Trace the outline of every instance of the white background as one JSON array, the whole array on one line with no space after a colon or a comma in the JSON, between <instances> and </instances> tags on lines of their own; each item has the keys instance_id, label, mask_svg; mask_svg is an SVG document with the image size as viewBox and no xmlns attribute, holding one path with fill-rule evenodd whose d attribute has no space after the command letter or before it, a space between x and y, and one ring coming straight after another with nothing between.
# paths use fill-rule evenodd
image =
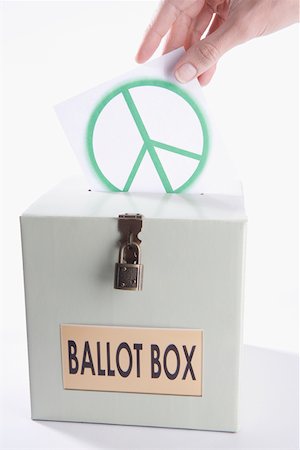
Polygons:
<instances>
[{"instance_id":1,"label":"white background","mask_svg":"<svg viewBox=\"0 0 300 450\"><path fill-rule=\"evenodd\" d=\"M18 387L27 386L25 319L19 225L18 218L22 211L39 196L64 178L82 172L56 118L53 105L132 68L137 47L157 3L152 1L66 2L21 2L7 1L2 3L3 29L3 47L4 103L3 114L4 136L2 149L3 163L3 257L2 336L7 359L14 354L2 375L5 384L18 380ZM297 276L298 134L298 27L294 26L275 34L255 40L233 50L222 58L214 79L205 90L207 100L226 145L238 169L243 182L248 218L248 233L244 340L246 344L289 352L297 352ZM28 406L17 404L19 415L29 411Z\"/></svg>"}]
</instances>

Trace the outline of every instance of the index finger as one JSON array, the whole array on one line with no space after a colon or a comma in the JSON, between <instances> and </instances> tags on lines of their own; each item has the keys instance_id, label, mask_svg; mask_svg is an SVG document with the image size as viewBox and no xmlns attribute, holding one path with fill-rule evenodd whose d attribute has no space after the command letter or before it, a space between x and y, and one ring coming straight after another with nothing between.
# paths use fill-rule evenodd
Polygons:
<instances>
[{"instance_id":1,"label":"index finger","mask_svg":"<svg viewBox=\"0 0 300 450\"><path fill-rule=\"evenodd\" d=\"M141 45L137 53L136 58L137 63L143 63L149 59L158 47L162 39L167 33L182 11L176 5L171 3L168 1L164 1L157 14L153 21L149 27L145 35Z\"/></svg>"}]
</instances>

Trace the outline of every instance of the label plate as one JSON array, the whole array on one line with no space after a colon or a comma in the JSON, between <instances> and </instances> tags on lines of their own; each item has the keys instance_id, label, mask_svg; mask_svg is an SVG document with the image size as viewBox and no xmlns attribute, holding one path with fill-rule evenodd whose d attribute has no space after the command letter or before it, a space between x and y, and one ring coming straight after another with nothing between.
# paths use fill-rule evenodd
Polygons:
<instances>
[{"instance_id":1,"label":"label plate","mask_svg":"<svg viewBox=\"0 0 300 450\"><path fill-rule=\"evenodd\" d=\"M126 392L139 393L166 394L190 396L202 396L202 356L203 334L202 330L191 329L119 327L61 324L61 342L63 377L63 384L66 389Z\"/></svg>"}]
</instances>

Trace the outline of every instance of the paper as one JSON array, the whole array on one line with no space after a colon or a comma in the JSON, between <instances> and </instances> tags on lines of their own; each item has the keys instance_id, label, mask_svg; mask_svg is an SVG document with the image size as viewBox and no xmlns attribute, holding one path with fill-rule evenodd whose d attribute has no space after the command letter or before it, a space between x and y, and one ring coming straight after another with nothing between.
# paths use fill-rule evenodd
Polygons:
<instances>
[{"instance_id":1,"label":"paper","mask_svg":"<svg viewBox=\"0 0 300 450\"><path fill-rule=\"evenodd\" d=\"M240 194L240 183L210 120L202 90L197 80L183 85L177 82L173 74L173 68L184 50L178 49L137 68L113 80L109 81L58 105L56 111L66 134L89 180L91 189L102 191L189 193Z\"/></svg>"}]
</instances>

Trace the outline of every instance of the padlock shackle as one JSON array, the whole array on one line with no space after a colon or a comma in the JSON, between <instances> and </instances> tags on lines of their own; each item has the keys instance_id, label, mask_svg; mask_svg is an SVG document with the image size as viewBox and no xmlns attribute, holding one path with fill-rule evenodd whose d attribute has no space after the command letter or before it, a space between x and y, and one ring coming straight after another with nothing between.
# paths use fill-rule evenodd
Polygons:
<instances>
[{"instance_id":1,"label":"padlock shackle","mask_svg":"<svg viewBox=\"0 0 300 450\"><path fill-rule=\"evenodd\" d=\"M139 244L138 244L135 242L128 242L130 243L123 244L120 246L119 255L119 263L127 264L128 263L124 258L124 251L127 247L131 247L134 246L137 250L137 260L132 264L140 264L140 253L141 253Z\"/></svg>"}]
</instances>

